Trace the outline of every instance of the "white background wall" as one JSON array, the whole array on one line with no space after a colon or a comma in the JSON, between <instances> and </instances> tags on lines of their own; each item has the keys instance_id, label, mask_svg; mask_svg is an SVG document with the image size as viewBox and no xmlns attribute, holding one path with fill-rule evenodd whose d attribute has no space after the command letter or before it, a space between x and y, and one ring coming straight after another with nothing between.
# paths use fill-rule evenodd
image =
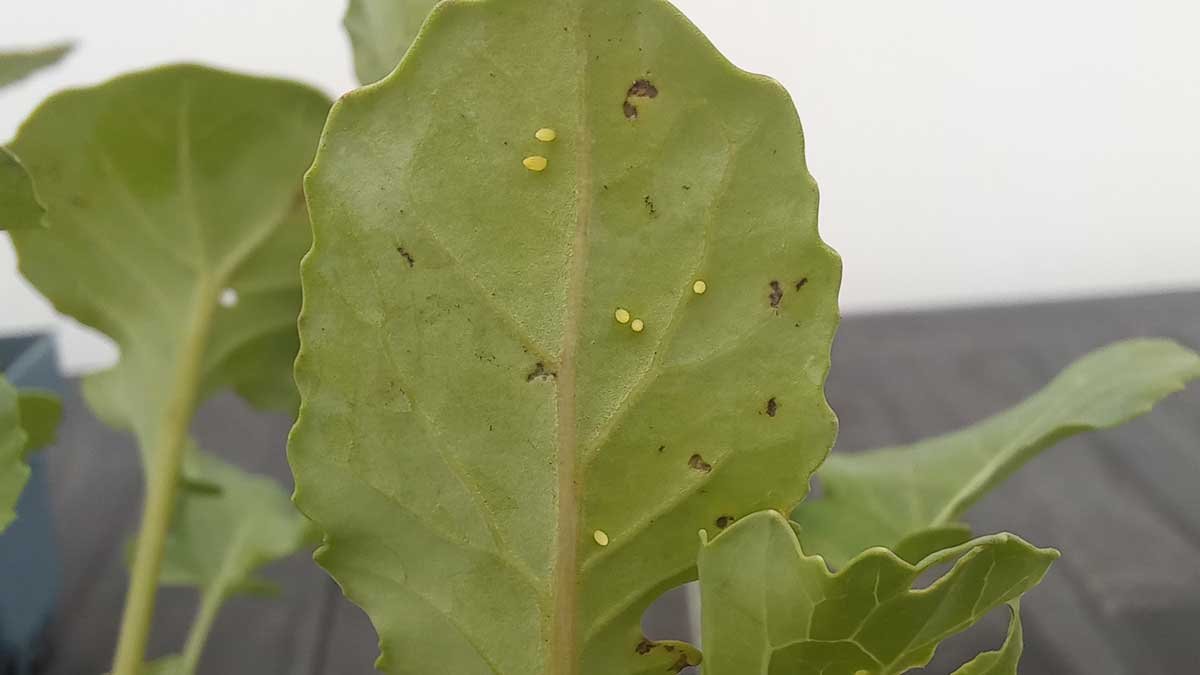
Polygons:
<instances>
[{"instance_id":1,"label":"white background wall","mask_svg":"<svg viewBox=\"0 0 1200 675\"><path fill-rule=\"evenodd\" d=\"M1200 287L1200 75L1200 3L1190 0L1012 0L997 2L951 0L677 0L680 7L742 68L774 75L791 90L808 132L810 167L822 185L822 232L846 259L843 307L849 312ZM63 87L94 83L131 69L184 60L300 79L336 95L354 86L347 44L340 26L341 0L42 0L0 2L0 48L74 38L81 44L61 67L0 93L0 139L8 139L41 98ZM105 340L59 318L17 277L9 242L0 234L0 332L59 325L71 369L91 368L114 356Z\"/></svg>"}]
</instances>

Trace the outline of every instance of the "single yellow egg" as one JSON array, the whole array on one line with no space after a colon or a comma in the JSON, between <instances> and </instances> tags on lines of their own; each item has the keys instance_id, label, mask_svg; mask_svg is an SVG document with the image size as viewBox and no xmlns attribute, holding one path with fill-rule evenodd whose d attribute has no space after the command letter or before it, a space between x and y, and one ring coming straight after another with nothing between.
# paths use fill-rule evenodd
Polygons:
<instances>
[{"instance_id":1,"label":"single yellow egg","mask_svg":"<svg viewBox=\"0 0 1200 675\"><path fill-rule=\"evenodd\" d=\"M546 169L549 161L543 156L535 155L527 157L523 160L523 165L531 171L540 172Z\"/></svg>"},{"instance_id":2,"label":"single yellow egg","mask_svg":"<svg viewBox=\"0 0 1200 675\"><path fill-rule=\"evenodd\" d=\"M557 134L555 130L550 128L541 128L535 132L535 136L539 141L546 142L552 142L557 138Z\"/></svg>"},{"instance_id":3,"label":"single yellow egg","mask_svg":"<svg viewBox=\"0 0 1200 675\"><path fill-rule=\"evenodd\" d=\"M632 317L629 311L623 308L617 308L614 314L615 319L618 323L625 324L629 323Z\"/></svg>"},{"instance_id":4,"label":"single yellow egg","mask_svg":"<svg viewBox=\"0 0 1200 675\"><path fill-rule=\"evenodd\" d=\"M643 331L645 326L642 319L633 319L631 323L631 328L634 332L639 333Z\"/></svg>"},{"instance_id":5,"label":"single yellow egg","mask_svg":"<svg viewBox=\"0 0 1200 675\"><path fill-rule=\"evenodd\" d=\"M603 530L596 529L593 533L593 537L597 544L601 546L607 546L610 540L608 536Z\"/></svg>"},{"instance_id":6,"label":"single yellow egg","mask_svg":"<svg viewBox=\"0 0 1200 675\"><path fill-rule=\"evenodd\" d=\"M700 295L704 294L707 289L707 285L705 281L701 280L696 280L693 284L692 289L695 294Z\"/></svg>"}]
</instances>

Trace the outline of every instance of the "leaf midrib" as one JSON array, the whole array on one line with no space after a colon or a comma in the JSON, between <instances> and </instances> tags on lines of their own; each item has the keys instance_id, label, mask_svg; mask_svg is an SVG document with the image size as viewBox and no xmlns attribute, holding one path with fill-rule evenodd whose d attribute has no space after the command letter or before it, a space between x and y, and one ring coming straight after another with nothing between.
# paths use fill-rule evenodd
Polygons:
<instances>
[{"instance_id":1,"label":"leaf midrib","mask_svg":"<svg viewBox=\"0 0 1200 675\"><path fill-rule=\"evenodd\" d=\"M574 233L569 254L566 312L556 385L557 467L558 471L555 569L552 590L553 598L551 640L547 673L558 675L576 675L579 671L577 611L578 602L579 478L577 468L578 435L576 409L577 353L588 258L588 232L592 209L591 134L588 106L589 79L588 72L588 48L582 32L584 6L580 5L575 30L578 92L576 134L576 204Z\"/></svg>"}]
</instances>

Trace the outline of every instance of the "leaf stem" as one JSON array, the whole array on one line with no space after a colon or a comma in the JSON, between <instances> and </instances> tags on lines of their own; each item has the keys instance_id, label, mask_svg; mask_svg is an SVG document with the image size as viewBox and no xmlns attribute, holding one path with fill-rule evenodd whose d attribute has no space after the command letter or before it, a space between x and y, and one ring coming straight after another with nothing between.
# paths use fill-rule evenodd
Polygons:
<instances>
[{"instance_id":1,"label":"leaf stem","mask_svg":"<svg viewBox=\"0 0 1200 675\"><path fill-rule=\"evenodd\" d=\"M178 669L178 675L194 675L204 648L217 614L225 599L226 595L224 588L220 587L208 588L203 594L200 606L190 629Z\"/></svg>"},{"instance_id":2,"label":"leaf stem","mask_svg":"<svg viewBox=\"0 0 1200 675\"><path fill-rule=\"evenodd\" d=\"M111 675L138 675L142 668L152 622L156 595L166 540L175 504L185 454L186 440L200 385L204 350L210 330L212 316L218 297L209 284L200 283L194 296L193 313L179 358L175 361L179 366L161 422L154 436L153 454L148 455L146 477L146 498L135 546L131 576Z\"/></svg>"}]
</instances>

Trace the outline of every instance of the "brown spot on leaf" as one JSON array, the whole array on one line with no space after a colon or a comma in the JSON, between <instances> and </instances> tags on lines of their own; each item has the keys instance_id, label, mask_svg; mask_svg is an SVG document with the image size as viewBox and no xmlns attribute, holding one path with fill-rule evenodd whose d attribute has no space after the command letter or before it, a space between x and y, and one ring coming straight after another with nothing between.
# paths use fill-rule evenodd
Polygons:
<instances>
[{"instance_id":1,"label":"brown spot on leaf","mask_svg":"<svg viewBox=\"0 0 1200 675\"><path fill-rule=\"evenodd\" d=\"M547 370L543 362L537 362L534 369L527 375L526 380L527 382L531 382L535 380L544 380L556 378L556 372Z\"/></svg>"},{"instance_id":2,"label":"brown spot on leaf","mask_svg":"<svg viewBox=\"0 0 1200 675\"><path fill-rule=\"evenodd\" d=\"M775 397L771 397L767 402L766 407L766 412L769 417L775 417L777 413L778 409L778 405L777 401Z\"/></svg>"},{"instance_id":3,"label":"brown spot on leaf","mask_svg":"<svg viewBox=\"0 0 1200 675\"><path fill-rule=\"evenodd\" d=\"M782 287L777 280L773 280L768 283L772 290L769 296L770 307L778 309L783 296L783 292Z\"/></svg>"},{"instance_id":4,"label":"brown spot on leaf","mask_svg":"<svg viewBox=\"0 0 1200 675\"><path fill-rule=\"evenodd\" d=\"M733 523L736 519L732 516L726 515L722 515L716 519L715 523L718 528L724 529Z\"/></svg>"},{"instance_id":5,"label":"brown spot on leaf","mask_svg":"<svg viewBox=\"0 0 1200 675\"><path fill-rule=\"evenodd\" d=\"M637 79L631 86L627 92L627 97L637 97L656 98L659 92L657 88L653 83L646 79Z\"/></svg>"},{"instance_id":6,"label":"brown spot on leaf","mask_svg":"<svg viewBox=\"0 0 1200 675\"><path fill-rule=\"evenodd\" d=\"M638 118L638 109L630 99L637 98L647 98L651 99L656 98L659 92L656 86L647 79L637 79L630 87L627 91L625 99L623 103L623 111L626 118L630 120L634 120Z\"/></svg>"},{"instance_id":7,"label":"brown spot on leaf","mask_svg":"<svg viewBox=\"0 0 1200 675\"><path fill-rule=\"evenodd\" d=\"M802 289L808 282L808 278L804 277L795 282L795 289L798 291Z\"/></svg>"},{"instance_id":8,"label":"brown spot on leaf","mask_svg":"<svg viewBox=\"0 0 1200 675\"><path fill-rule=\"evenodd\" d=\"M413 256L402 246L397 246L396 250L403 258L406 261L410 268L415 265L415 260Z\"/></svg>"},{"instance_id":9,"label":"brown spot on leaf","mask_svg":"<svg viewBox=\"0 0 1200 675\"><path fill-rule=\"evenodd\" d=\"M700 454L693 454L688 461L688 466L692 469L706 473L711 472L712 468L711 464L707 463Z\"/></svg>"},{"instance_id":10,"label":"brown spot on leaf","mask_svg":"<svg viewBox=\"0 0 1200 675\"><path fill-rule=\"evenodd\" d=\"M658 452L660 452L660 453L664 451L666 447L665 445L660 445L658 448Z\"/></svg>"},{"instance_id":11,"label":"brown spot on leaf","mask_svg":"<svg viewBox=\"0 0 1200 675\"><path fill-rule=\"evenodd\" d=\"M655 645L654 643L647 639L643 638L638 644L635 649L636 653L642 655L648 654L652 650Z\"/></svg>"},{"instance_id":12,"label":"brown spot on leaf","mask_svg":"<svg viewBox=\"0 0 1200 675\"><path fill-rule=\"evenodd\" d=\"M656 215L656 208L651 196L647 195L644 198L644 203L650 215Z\"/></svg>"}]
</instances>

